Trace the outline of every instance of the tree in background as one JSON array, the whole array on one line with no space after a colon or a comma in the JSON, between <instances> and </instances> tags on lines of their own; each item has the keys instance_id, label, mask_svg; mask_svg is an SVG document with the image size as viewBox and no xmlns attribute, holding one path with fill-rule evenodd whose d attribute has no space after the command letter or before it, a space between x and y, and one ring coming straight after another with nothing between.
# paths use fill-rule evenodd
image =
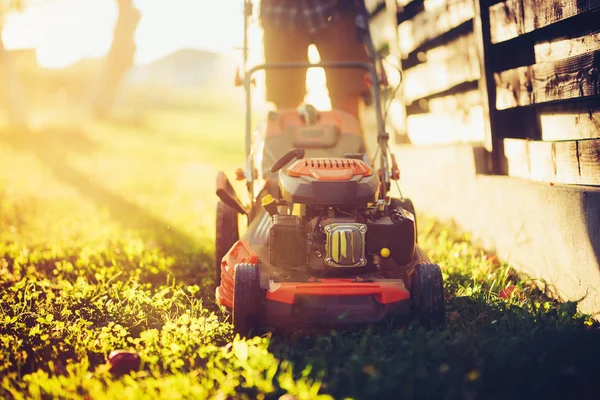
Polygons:
<instances>
[{"instance_id":1,"label":"tree in background","mask_svg":"<svg viewBox=\"0 0 600 400\"><path fill-rule=\"evenodd\" d=\"M134 38L136 30L142 14L133 6L132 0L116 0L118 8L118 17L114 29L112 44L105 58L100 74L92 83L91 101L88 105L90 110L95 117L102 118L109 116L120 86L125 75L133 65L136 48ZM29 117L24 93L17 74L11 61L10 52L5 50L1 35L4 24L4 18L7 13L13 11L22 11L26 5L26 0L0 0L0 93L8 118L10 124L15 127L29 127Z\"/></svg>"},{"instance_id":2,"label":"tree in background","mask_svg":"<svg viewBox=\"0 0 600 400\"><path fill-rule=\"evenodd\" d=\"M19 78L14 70L10 52L5 49L2 35L6 14L10 11L22 11L25 3L21 0L0 0L0 91L7 115L8 121L12 126L20 128L27 128L29 125L29 117L24 94Z\"/></svg>"},{"instance_id":3,"label":"tree in background","mask_svg":"<svg viewBox=\"0 0 600 400\"><path fill-rule=\"evenodd\" d=\"M117 93L122 81L126 74L133 65L136 48L134 38L139 21L141 17L140 13L133 5L131 0L117 0L118 8L118 18L114 30L113 40L104 62L105 62L103 70L95 88L92 100L92 110L94 115L99 118L104 118L109 115L116 98Z\"/></svg>"}]
</instances>

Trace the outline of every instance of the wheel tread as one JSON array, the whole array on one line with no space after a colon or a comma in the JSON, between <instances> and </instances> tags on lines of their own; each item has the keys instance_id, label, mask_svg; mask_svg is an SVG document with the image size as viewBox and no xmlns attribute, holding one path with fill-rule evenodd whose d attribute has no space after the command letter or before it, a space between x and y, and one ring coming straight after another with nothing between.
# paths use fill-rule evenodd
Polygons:
<instances>
[{"instance_id":1,"label":"wheel tread","mask_svg":"<svg viewBox=\"0 0 600 400\"><path fill-rule=\"evenodd\" d=\"M423 263L416 266L413 276L412 290L413 294L415 311L417 320L422 324L430 328L437 327L441 327L445 322L445 305L443 289L443 277L439 265L431 263Z\"/></svg>"},{"instance_id":2,"label":"wheel tread","mask_svg":"<svg viewBox=\"0 0 600 400\"><path fill-rule=\"evenodd\" d=\"M234 331L242 336L248 335L253 328L257 327L258 323L260 301L260 279L258 266L254 264L240 263L235 266L234 275L234 286L233 309L232 315L233 319Z\"/></svg>"}]
</instances>

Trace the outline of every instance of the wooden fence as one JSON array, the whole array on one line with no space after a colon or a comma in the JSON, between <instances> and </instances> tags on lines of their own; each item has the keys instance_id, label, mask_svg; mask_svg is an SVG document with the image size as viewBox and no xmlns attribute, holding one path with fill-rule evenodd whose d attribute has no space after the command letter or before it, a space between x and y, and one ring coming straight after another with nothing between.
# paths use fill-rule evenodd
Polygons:
<instances>
[{"instance_id":1,"label":"wooden fence","mask_svg":"<svg viewBox=\"0 0 600 400\"><path fill-rule=\"evenodd\" d=\"M376 45L384 55L399 65L404 76L401 90L396 92L389 127L395 130L396 139L416 146L464 143L480 145L489 151L491 166L490 172L544 182L600 186L600 0L371 0L366 2L371 17L370 26Z\"/></svg>"}]
</instances>

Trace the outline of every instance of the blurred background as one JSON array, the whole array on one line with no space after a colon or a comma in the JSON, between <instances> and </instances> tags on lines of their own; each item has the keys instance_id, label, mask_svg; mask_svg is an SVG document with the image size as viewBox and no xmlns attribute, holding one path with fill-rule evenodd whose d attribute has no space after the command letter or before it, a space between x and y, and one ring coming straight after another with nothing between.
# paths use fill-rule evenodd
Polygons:
<instances>
[{"instance_id":1,"label":"blurred background","mask_svg":"<svg viewBox=\"0 0 600 400\"><path fill-rule=\"evenodd\" d=\"M34 128L63 117L65 112L80 122L90 118L138 120L149 107L164 106L199 106L207 101L242 107L243 91L233 86L235 70L242 62L243 27L242 0L209 1L204 0L0 0L0 29L2 33L0 47L1 123ZM320 108L329 108L324 72L313 68L308 74L309 97ZM251 62L260 62L262 58L261 31L254 23L250 30ZM262 77L259 73L254 98L256 104L262 104ZM318 51L310 48L311 61L318 62Z\"/></svg>"}]
</instances>

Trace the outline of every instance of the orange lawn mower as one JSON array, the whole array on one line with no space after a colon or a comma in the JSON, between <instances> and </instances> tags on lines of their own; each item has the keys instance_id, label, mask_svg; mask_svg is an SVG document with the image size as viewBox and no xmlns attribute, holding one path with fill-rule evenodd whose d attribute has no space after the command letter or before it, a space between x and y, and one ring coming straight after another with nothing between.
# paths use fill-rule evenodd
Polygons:
<instances>
[{"instance_id":1,"label":"orange lawn mower","mask_svg":"<svg viewBox=\"0 0 600 400\"><path fill-rule=\"evenodd\" d=\"M416 320L429 327L443 326L445 319L442 273L439 266L432 263L418 245L415 211L411 200L401 195L397 198L389 195L392 179L398 184L399 174L394 155L390 152L382 114L380 88L383 80L378 71L379 56L373 46L365 14L356 18L357 29L370 55L370 62L268 63L246 68L248 19L252 14L252 3L245 1L244 69L243 84L246 96L246 162L244 171L238 171L239 178L245 179L251 204L243 204L222 170L217 175L216 244L216 303L231 316L235 332L245 336L261 328L293 328L314 325L329 326L378 322L397 315L402 320ZM372 98L377 124L377 150L372 161L367 157L359 120L341 110L319 111L308 103L296 109L270 111L265 122L253 133L251 127L251 90L253 73L270 68L359 68L366 71L371 81ZM247 228L241 238L238 232L238 214L247 216Z\"/></svg>"}]
</instances>

